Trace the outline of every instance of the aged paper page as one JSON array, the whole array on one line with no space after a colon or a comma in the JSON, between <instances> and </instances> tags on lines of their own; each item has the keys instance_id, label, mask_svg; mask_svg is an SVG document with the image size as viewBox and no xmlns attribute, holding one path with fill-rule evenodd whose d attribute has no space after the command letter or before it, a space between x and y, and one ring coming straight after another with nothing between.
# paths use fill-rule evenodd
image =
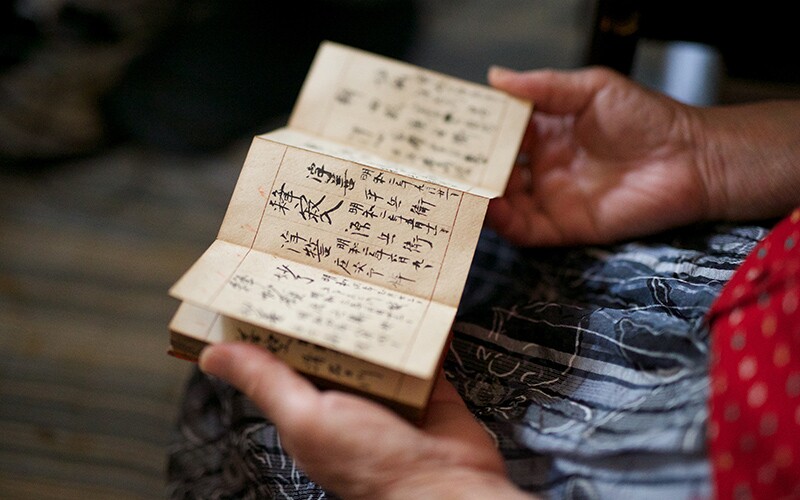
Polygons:
<instances>
[{"instance_id":1,"label":"aged paper page","mask_svg":"<svg viewBox=\"0 0 800 500\"><path fill-rule=\"evenodd\" d=\"M447 339L456 308L387 289L253 250L244 252L238 261L224 267L233 271L227 276L219 272L219 262L238 254L239 246L218 239L192 267L185 277L170 291L173 296L191 304L279 333L335 350L389 368L421 378L432 377Z\"/></svg>"},{"instance_id":2,"label":"aged paper page","mask_svg":"<svg viewBox=\"0 0 800 500\"><path fill-rule=\"evenodd\" d=\"M299 371L316 376L381 397L422 408L427 399L432 381L415 378L381 366L354 358L343 353L275 332L186 303L182 302L170 325L170 330L210 344L238 341L259 345L271 352Z\"/></svg>"},{"instance_id":3,"label":"aged paper page","mask_svg":"<svg viewBox=\"0 0 800 500\"><path fill-rule=\"evenodd\" d=\"M489 197L502 195L530 115L531 104L485 86L463 81L411 65L326 41L321 47L304 84L289 123L289 127L331 141L372 153L395 164L406 165L420 174L471 186L470 191Z\"/></svg>"},{"instance_id":4,"label":"aged paper page","mask_svg":"<svg viewBox=\"0 0 800 500\"><path fill-rule=\"evenodd\" d=\"M332 156L389 172L408 176L434 184L480 195L489 198L493 197L488 191L454 179L438 178L430 172L418 171L404 164L392 161L365 150L324 139L301 130L283 127L258 136L258 137L280 143Z\"/></svg>"},{"instance_id":5,"label":"aged paper page","mask_svg":"<svg viewBox=\"0 0 800 500\"><path fill-rule=\"evenodd\" d=\"M308 151L256 138L248 155L219 235L223 240L365 282L453 306L458 305L485 214L487 200L468 193Z\"/></svg>"}]
</instances>

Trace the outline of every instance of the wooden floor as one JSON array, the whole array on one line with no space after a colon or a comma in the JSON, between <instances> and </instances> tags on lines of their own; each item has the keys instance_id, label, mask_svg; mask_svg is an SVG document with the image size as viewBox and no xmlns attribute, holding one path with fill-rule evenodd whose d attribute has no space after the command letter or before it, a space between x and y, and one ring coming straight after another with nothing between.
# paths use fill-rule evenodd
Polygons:
<instances>
[{"instance_id":1,"label":"wooden floor","mask_svg":"<svg viewBox=\"0 0 800 500\"><path fill-rule=\"evenodd\" d=\"M109 151L100 156L53 167L32 176L0 175L0 414L0 498L155 498L163 496L166 449L189 364L166 356L167 324L177 303L167 297L167 289L214 239L248 144L244 142L219 155L194 159L125 148Z\"/></svg>"}]
</instances>

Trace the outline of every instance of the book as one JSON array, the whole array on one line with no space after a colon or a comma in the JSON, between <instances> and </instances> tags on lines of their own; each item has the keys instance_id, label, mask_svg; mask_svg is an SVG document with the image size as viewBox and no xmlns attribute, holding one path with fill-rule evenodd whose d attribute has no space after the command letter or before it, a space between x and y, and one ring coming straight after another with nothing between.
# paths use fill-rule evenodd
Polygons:
<instances>
[{"instance_id":1,"label":"book","mask_svg":"<svg viewBox=\"0 0 800 500\"><path fill-rule=\"evenodd\" d=\"M261 345L321 386L347 390L379 401L411 420L421 420L447 348L451 330L490 198L502 195L531 113L531 104L487 87L331 42L323 42L314 59L286 127L254 137L216 240L170 290L170 295L182 301L170 324L170 354L194 361L207 344L236 340Z\"/></svg>"}]
</instances>

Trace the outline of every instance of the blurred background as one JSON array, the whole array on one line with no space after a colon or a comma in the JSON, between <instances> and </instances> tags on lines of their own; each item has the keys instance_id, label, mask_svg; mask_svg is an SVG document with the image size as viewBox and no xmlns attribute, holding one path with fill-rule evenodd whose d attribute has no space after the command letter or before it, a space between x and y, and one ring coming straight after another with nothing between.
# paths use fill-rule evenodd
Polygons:
<instances>
[{"instance_id":1,"label":"blurred background","mask_svg":"<svg viewBox=\"0 0 800 500\"><path fill-rule=\"evenodd\" d=\"M178 303L167 296L168 289L214 239L252 136L284 124L320 40L330 39L397 58L480 83L491 63L519 69L580 67L589 64L607 64L648 85L695 105L722 104L772 98L800 98L800 64L794 51L800 44L785 2L767 1L745 7L721 2L599 0L295 0L290 2L202 0L6 0L0 8L0 498L150 498L164 496L167 449L190 364L166 356L167 324Z\"/></svg>"}]
</instances>

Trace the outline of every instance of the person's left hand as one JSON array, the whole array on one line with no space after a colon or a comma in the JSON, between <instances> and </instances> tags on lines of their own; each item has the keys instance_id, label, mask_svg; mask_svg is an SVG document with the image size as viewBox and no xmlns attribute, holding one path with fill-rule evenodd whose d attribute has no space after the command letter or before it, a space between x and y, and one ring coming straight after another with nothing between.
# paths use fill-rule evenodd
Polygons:
<instances>
[{"instance_id":1,"label":"person's left hand","mask_svg":"<svg viewBox=\"0 0 800 500\"><path fill-rule=\"evenodd\" d=\"M426 420L420 428L416 428L387 409L366 399L336 391L320 391L282 362L261 348L245 344L222 344L205 348L200 357L200 367L204 372L224 379L245 393L277 427L284 447L306 473L323 487L344 498L529 498L507 480L503 461L490 437L471 415L451 384L441 376L433 393Z\"/></svg>"}]
</instances>

